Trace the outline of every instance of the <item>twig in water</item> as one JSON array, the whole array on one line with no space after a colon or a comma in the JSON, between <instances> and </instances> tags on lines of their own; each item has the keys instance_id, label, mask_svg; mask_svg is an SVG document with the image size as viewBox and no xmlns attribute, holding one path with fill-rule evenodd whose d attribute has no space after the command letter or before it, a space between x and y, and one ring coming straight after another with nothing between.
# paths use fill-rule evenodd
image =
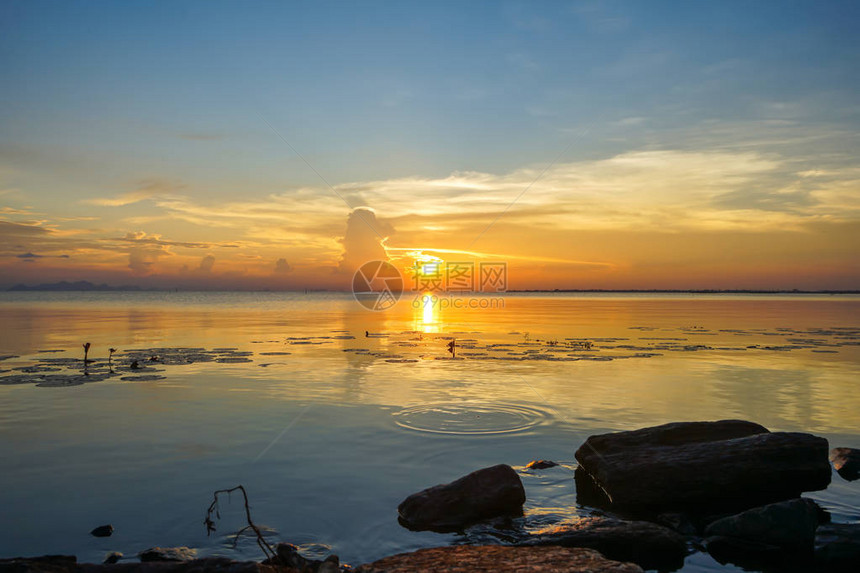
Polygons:
<instances>
[{"instance_id":1,"label":"twig in water","mask_svg":"<svg viewBox=\"0 0 860 573\"><path fill-rule=\"evenodd\" d=\"M247 525L239 530L236 534L234 540L234 547L238 542L239 536L245 531L249 529L253 530L256 536L256 542L266 557L276 564L279 562L276 550L265 540L261 531L254 523L251 516L248 498L245 488L240 484L232 488L219 490L214 491L214 498L207 511L204 523L207 530L207 536L216 531L215 524L212 518L213 513L217 519L220 519L219 503L219 494L229 494L237 490L241 491L244 499L244 503Z\"/></svg>"}]
</instances>

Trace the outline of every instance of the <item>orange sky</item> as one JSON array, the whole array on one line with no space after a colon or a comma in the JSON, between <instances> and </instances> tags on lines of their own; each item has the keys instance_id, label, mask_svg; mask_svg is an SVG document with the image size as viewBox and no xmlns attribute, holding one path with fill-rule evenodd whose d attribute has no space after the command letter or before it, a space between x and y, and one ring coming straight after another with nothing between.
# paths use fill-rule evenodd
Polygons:
<instances>
[{"instance_id":1,"label":"orange sky","mask_svg":"<svg viewBox=\"0 0 860 573\"><path fill-rule=\"evenodd\" d=\"M688 5L653 3L539 3L514 6L480 3L415 3L398 10L373 10L357 5L267 5L252 13L227 5L160 6L122 2L64 10L23 2L9 9L0 48L0 67L5 79L0 122L0 288L65 280L181 289L348 289L354 268L371 258L391 259L408 268L407 252L420 250L448 261L506 262L510 289L860 289L860 118L858 110L856 3L802 4L785 11L780 4L711 3Z\"/></svg>"}]
</instances>

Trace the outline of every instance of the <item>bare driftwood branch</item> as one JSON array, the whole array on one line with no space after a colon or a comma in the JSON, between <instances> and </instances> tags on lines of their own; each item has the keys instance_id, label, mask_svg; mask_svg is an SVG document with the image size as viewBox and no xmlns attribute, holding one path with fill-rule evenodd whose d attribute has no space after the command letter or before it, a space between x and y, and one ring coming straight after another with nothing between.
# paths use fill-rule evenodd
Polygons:
<instances>
[{"instance_id":1,"label":"bare driftwood branch","mask_svg":"<svg viewBox=\"0 0 860 573\"><path fill-rule=\"evenodd\" d=\"M215 518L220 520L219 499L219 494L226 494L229 496L233 492L239 490L243 496L247 525L239 530L235 535L233 545L235 547L241 534L250 528L256 534L256 541L258 545L268 559L277 564L279 562L277 552L265 539L262 533L256 524L252 521L247 493L245 489L242 485L238 485L228 489L216 490L213 495L213 500L207 511L204 523L207 529L207 536L216 530L215 524L212 518L214 513Z\"/></svg>"}]
</instances>

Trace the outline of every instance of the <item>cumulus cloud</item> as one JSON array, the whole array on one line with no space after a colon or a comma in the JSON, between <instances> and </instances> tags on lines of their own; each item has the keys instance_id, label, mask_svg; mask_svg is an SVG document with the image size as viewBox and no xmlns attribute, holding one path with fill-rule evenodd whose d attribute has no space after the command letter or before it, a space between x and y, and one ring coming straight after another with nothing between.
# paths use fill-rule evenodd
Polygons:
<instances>
[{"instance_id":1,"label":"cumulus cloud","mask_svg":"<svg viewBox=\"0 0 860 573\"><path fill-rule=\"evenodd\" d=\"M378 220L374 211L367 208L357 208L348 216L346 231L342 243L344 250L337 271L344 273L352 273L365 262L376 260L387 260L387 256L383 243L394 230L390 224Z\"/></svg>"},{"instance_id":2,"label":"cumulus cloud","mask_svg":"<svg viewBox=\"0 0 860 573\"><path fill-rule=\"evenodd\" d=\"M154 266L160 257L170 253L164 248L148 247L134 247L129 250L129 259L128 266L134 274L145 275L152 273L154 270Z\"/></svg>"},{"instance_id":3,"label":"cumulus cloud","mask_svg":"<svg viewBox=\"0 0 860 573\"><path fill-rule=\"evenodd\" d=\"M275 263L274 273L287 273L292 271L292 267L285 258L279 258Z\"/></svg>"},{"instance_id":4,"label":"cumulus cloud","mask_svg":"<svg viewBox=\"0 0 860 573\"><path fill-rule=\"evenodd\" d=\"M198 269L200 272L207 273L211 272L215 262L215 257L210 254L202 258L199 265Z\"/></svg>"}]
</instances>

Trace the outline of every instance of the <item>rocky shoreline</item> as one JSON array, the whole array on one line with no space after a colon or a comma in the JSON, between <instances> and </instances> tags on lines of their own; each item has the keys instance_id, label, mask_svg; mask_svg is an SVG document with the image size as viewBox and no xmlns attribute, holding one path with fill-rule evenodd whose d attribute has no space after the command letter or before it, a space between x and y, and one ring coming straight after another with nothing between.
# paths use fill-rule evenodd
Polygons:
<instances>
[{"instance_id":1,"label":"rocky shoreline","mask_svg":"<svg viewBox=\"0 0 860 573\"><path fill-rule=\"evenodd\" d=\"M273 548L275 556L263 562L241 562L223 558L197 558L189 548L152 548L139 554L136 562L113 553L104 564L79 563L71 556L0 559L0 573L233 573L270 572L332 573L351 570L366 573L521 571L608 572L673 571L682 567L687 556L698 551L707 552L720 563L731 563L752 571L860 571L860 523L831 523L828 512L800 494L827 488L834 468L842 480L856 480L860 449L830 448L827 440L807 433L773 432L757 424L736 419L711 422L684 422L589 437L576 453L578 464L574 477L579 505L594 508L594 516L530 531L511 523L522 515L526 494L517 471L504 464L481 469L449 483L433 486L407 497L398 507L400 524L412 530L463 531L475 524L498 521L505 530L505 542L495 545L459 545L425 549L388 557L355 568L341 564L335 555L319 561L303 558L296 547L282 542ZM531 471L552 467L553 463L543 459L529 465Z\"/></svg>"}]
</instances>

